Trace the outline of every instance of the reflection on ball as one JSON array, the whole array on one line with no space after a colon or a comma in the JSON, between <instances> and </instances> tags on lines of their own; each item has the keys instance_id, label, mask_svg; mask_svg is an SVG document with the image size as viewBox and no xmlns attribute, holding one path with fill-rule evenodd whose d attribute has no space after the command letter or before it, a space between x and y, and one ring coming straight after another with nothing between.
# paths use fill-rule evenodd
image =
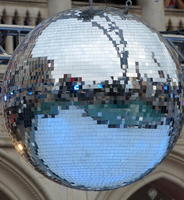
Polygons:
<instances>
[{"instance_id":1,"label":"reflection on ball","mask_svg":"<svg viewBox=\"0 0 184 200\"><path fill-rule=\"evenodd\" d=\"M148 27L133 15L123 15L121 10L110 8L106 9L98 8L91 10L84 8L62 12L38 25L25 39L16 50L9 64L4 80L4 109L6 124L15 144L27 160L40 172L54 181L70 187L91 190L97 190L112 189L129 184L145 176L168 154L179 134L181 127L181 94L180 73L174 54L160 35Z\"/></svg>"}]
</instances>

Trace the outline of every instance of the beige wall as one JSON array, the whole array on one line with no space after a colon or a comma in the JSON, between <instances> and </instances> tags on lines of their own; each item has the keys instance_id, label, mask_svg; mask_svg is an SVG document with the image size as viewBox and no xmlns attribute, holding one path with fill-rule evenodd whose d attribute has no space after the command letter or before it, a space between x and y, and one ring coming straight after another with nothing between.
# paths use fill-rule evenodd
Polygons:
<instances>
[{"instance_id":1,"label":"beige wall","mask_svg":"<svg viewBox=\"0 0 184 200\"><path fill-rule=\"evenodd\" d=\"M141 5L142 11L142 17L148 24L154 28L159 31L165 31L165 20L164 5L164 1L162 0L157 1L153 0L139 0L139 4Z\"/></svg>"},{"instance_id":2,"label":"beige wall","mask_svg":"<svg viewBox=\"0 0 184 200\"><path fill-rule=\"evenodd\" d=\"M59 12L63 11L64 10L70 9L72 5L71 4L71 0L48 0L48 12L49 16L52 16Z\"/></svg>"},{"instance_id":3,"label":"beige wall","mask_svg":"<svg viewBox=\"0 0 184 200\"><path fill-rule=\"evenodd\" d=\"M42 1L37 2L31 1L28 2L24 1L8 1L10 0L4 1L0 0L0 16L2 16L4 8L6 11L7 16L9 16L13 17L16 11L18 12L18 16L21 17L25 18L26 14L26 11L29 11L30 15L30 17L32 17L36 18L39 12L40 12L43 18L47 18L48 14L48 8L47 3L46 1L40 2Z\"/></svg>"}]
</instances>

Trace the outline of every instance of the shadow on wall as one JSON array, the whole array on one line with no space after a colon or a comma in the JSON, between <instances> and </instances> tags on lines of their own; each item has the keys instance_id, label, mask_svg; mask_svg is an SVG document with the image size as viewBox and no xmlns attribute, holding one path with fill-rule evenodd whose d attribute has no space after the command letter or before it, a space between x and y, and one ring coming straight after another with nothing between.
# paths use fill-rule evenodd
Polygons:
<instances>
[{"instance_id":1,"label":"shadow on wall","mask_svg":"<svg viewBox=\"0 0 184 200\"><path fill-rule=\"evenodd\" d=\"M127 199L130 200L136 200L140 199L149 200L161 200L159 199L166 200L183 200L184 193L184 189L178 185L164 178L161 178L148 184L144 186L133 194L132 196Z\"/></svg>"},{"instance_id":2,"label":"shadow on wall","mask_svg":"<svg viewBox=\"0 0 184 200\"><path fill-rule=\"evenodd\" d=\"M10 198L1 191L0 192L0 200L10 200Z\"/></svg>"}]
</instances>

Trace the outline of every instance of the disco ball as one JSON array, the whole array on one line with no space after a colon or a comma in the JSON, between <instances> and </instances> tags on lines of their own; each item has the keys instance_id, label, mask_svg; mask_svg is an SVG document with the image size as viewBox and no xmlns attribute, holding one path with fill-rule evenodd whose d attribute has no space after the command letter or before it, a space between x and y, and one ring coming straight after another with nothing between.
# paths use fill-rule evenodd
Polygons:
<instances>
[{"instance_id":1,"label":"disco ball","mask_svg":"<svg viewBox=\"0 0 184 200\"><path fill-rule=\"evenodd\" d=\"M175 142L181 129L181 94L180 71L174 54L168 45L159 34L150 28L133 15L124 15L122 11L114 8L95 8L91 9L85 8L80 8L62 12L38 25L24 40L18 47L9 63L4 79L4 113L6 124L15 146L25 159L34 166L36 170L55 181L70 187L88 190L101 190L112 189L127 185L142 178L147 174L159 163L165 158Z\"/></svg>"}]
</instances>

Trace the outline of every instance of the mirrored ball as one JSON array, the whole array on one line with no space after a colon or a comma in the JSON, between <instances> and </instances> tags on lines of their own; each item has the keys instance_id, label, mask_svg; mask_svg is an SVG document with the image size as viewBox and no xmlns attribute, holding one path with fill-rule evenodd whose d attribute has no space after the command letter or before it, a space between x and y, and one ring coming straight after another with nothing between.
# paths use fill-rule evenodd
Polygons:
<instances>
[{"instance_id":1,"label":"mirrored ball","mask_svg":"<svg viewBox=\"0 0 184 200\"><path fill-rule=\"evenodd\" d=\"M16 148L35 169L52 180L70 187L88 190L99 190L112 189L127 185L142 178L147 174L159 163L165 158L175 142L180 132L182 124L182 111L181 105L182 97L180 71L176 56L167 43L161 36L133 15L124 15L122 10L111 8L95 8L91 9L85 8L79 8L62 12L53 17L46 20L40 24L32 31L27 36L15 51L9 63L4 79L4 114L7 127Z\"/></svg>"}]
</instances>

